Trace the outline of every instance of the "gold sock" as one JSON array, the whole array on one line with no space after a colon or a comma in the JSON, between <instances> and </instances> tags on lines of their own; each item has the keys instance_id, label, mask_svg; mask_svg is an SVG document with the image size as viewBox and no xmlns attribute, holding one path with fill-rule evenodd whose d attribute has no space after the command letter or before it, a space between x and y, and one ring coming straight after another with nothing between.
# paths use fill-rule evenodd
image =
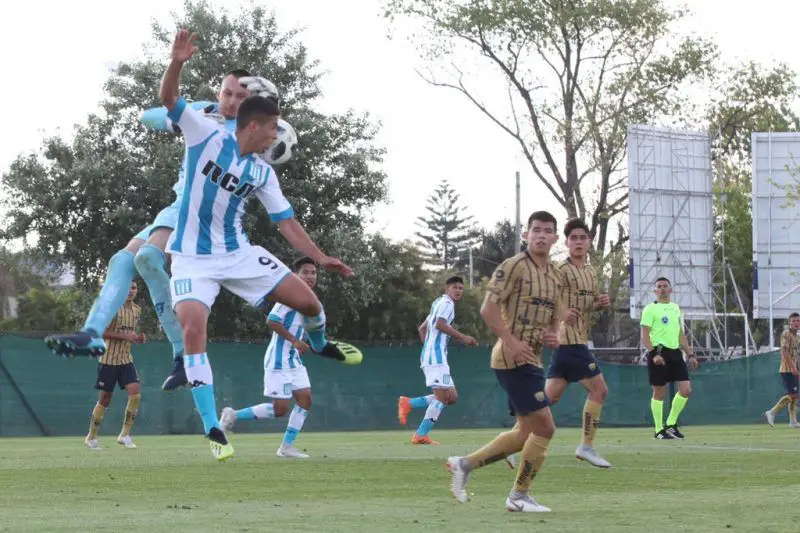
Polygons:
<instances>
[{"instance_id":1,"label":"gold sock","mask_svg":"<svg viewBox=\"0 0 800 533\"><path fill-rule=\"evenodd\" d=\"M797 399L791 399L790 401L789 408L789 412L790 422L795 423L797 423Z\"/></svg>"},{"instance_id":2,"label":"gold sock","mask_svg":"<svg viewBox=\"0 0 800 533\"><path fill-rule=\"evenodd\" d=\"M125 436L129 435L132 426L134 422L140 401L141 395L137 394L135 395L129 395L125 413L125 418L120 436Z\"/></svg>"},{"instance_id":3,"label":"gold sock","mask_svg":"<svg viewBox=\"0 0 800 533\"><path fill-rule=\"evenodd\" d=\"M595 402L587 398L584 406L583 417L583 446L592 447L593 443L599 424L602 405Z\"/></svg>"},{"instance_id":4,"label":"gold sock","mask_svg":"<svg viewBox=\"0 0 800 533\"><path fill-rule=\"evenodd\" d=\"M535 477L541 469L547 455L547 450L550 443L551 439L530 434L522 450L517 477L514 486L515 491L524 493L528 491Z\"/></svg>"},{"instance_id":5,"label":"gold sock","mask_svg":"<svg viewBox=\"0 0 800 533\"><path fill-rule=\"evenodd\" d=\"M88 437L90 439L96 439L99 427L103 420L105 411L105 407L98 403L97 403L94 408L91 415L90 422Z\"/></svg>"},{"instance_id":6,"label":"gold sock","mask_svg":"<svg viewBox=\"0 0 800 533\"><path fill-rule=\"evenodd\" d=\"M787 406L791 403L791 399L789 395L782 396L771 410L772 414L778 414L783 408Z\"/></svg>"},{"instance_id":7,"label":"gold sock","mask_svg":"<svg viewBox=\"0 0 800 533\"><path fill-rule=\"evenodd\" d=\"M472 469L480 468L487 465L504 459L508 456L521 450L522 448L519 431L515 430L511 430L500 434L492 441L483 447L469 455L465 457Z\"/></svg>"}]
</instances>

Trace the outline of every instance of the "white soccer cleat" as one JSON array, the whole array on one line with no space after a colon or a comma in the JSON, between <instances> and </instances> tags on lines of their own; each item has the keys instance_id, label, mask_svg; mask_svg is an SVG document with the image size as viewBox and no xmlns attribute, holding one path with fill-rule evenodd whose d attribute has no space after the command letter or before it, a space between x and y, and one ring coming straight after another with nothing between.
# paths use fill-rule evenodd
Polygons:
<instances>
[{"instance_id":1,"label":"white soccer cleat","mask_svg":"<svg viewBox=\"0 0 800 533\"><path fill-rule=\"evenodd\" d=\"M102 449L97 439L96 438L90 439L87 437L84 441L86 447L93 450L98 450Z\"/></svg>"},{"instance_id":2,"label":"white soccer cleat","mask_svg":"<svg viewBox=\"0 0 800 533\"><path fill-rule=\"evenodd\" d=\"M580 445L576 450L575 454L577 459L587 462L596 467L603 468L610 468L612 464L600 456L593 448Z\"/></svg>"},{"instance_id":3,"label":"white soccer cleat","mask_svg":"<svg viewBox=\"0 0 800 533\"><path fill-rule=\"evenodd\" d=\"M523 497L513 497L509 496L506 501L506 507L508 511L515 512L551 512L551 509L536 502L536 500L526 493Z\"/></svg>"},{"instance_id":4,"label":"white soccer cleat","mask_svg":"<svg viewBox=\"0 0 800 533\"><path fill-rule=\"evenodd\" d=\"M231 431L237 419L235 410L229 407L224 407L221 413L220 420L220 424L224 432L227 433Z\"/></svg>"},{"instance_id":5,"label":"white soccer cleat","mask_svg":"<svg viewBox=\"0 0 800 533\"><path fill-rule=\"evenodd\" d=\"M449 457L445 465L451 474L451 493L458 503L466 503L470 499L467 493L466 488L469 477L469 473L463 469L460 463L462 457Z\"/></svg>"},{"instance_id":6,"label":"white soccer cleat","mask_svg":"<svg viewBox=\"0 0 800 533\"><path fill-rule=\"evenodd\" d=\"M789 425L790 428L800 428L800 423L796 422L790 422Z\"/></svg>"},{"instance_id":7,"label":"white soccer cleat","mask_svg":"<svg viewBox=\"0 0 800 533\"><path fill-rule=\"evenodd\" d=\"M128 449L133 449L137 448L136 444L131 439L130 435L120 435L117 440L118 443Z\"/></svg>"},{"instance_id":8,"label":"white soccer cleat","mask_svg":"<svg viewBox=\"0 0 800 533\"><path fill-rule=\"evenodd\" d=\"M769 425L773 427L774 427L775 417L771 410L767 410L764 414Z\"/></svg>"},{"instance_id":9,"label":"white soccer cleat","mask_svg":"<svg viewBox=\"0 0 800 533\"><path fill-rule=\"evenodd\" d=\"M277 450L276 454L278 457L287 458L304 459L309 458L309 455L299 451L299 450L292 446L282 446Z\"/></svg>"},{"instance_id":10,"label":"white soccer cleat","mask_svg":"<svg viewBox=\"0 0 800 533\"><path fill-rule=\"evenodd\" d=\"M513 470L516 469L518 461L518 453L515 453L510 455L505 458L505 462L509 468Z\"/></svg>"}]
</instances>

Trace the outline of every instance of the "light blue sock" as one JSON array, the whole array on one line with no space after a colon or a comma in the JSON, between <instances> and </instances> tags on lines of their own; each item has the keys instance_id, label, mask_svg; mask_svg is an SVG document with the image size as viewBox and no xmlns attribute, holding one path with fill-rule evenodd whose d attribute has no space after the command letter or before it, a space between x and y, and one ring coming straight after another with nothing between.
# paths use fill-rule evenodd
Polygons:
<instances>
[{"instance_id":1,"label":"light blue sock","mask_svg":"<svg viewBox=\"0 0 800 533\"><path fill-rule=\"evenodd\" d=\"M286 431L283 440L283 446L287 447L292 446L297 436L301 430L308 414L308 411L296 405L295 405L290 415Z\"/></svg>"},{"instance_id":2,"label":"light blue sock","mask_svg":"<svg viewBox=\"0 0 800 533\"><path fill-rule=\"evenodd\" d=\"M184 355L184 365L188 381L192 389L192 394L196 408L202 419L205 435L214 427L221 428L217 416L213 382L213 375L209 361L206 353Z\"/></svg>"},{"instance_id":3,"label":"light blue sock","mask_svg":"<svg viewBox=\"0 0 800 533\"><path fill-rule=\"evenodd\" d=\"M164 254L158 247L148 243L143 246L136 255L135 260L136 269L147 284L154 307L166 335L172 345L173 357L183 355L183 335L181 326L172 308L171 295L168 276L165 269L166 259Z\"/></svg>"},{"instance_id":4,"label":"light blue sock","mask_svg":"<svg viewBox=\"0 0 800 533\"><path fill-rule=\"evenodd\" d=\"M308 317L304 316L304 327L308 336L311 346L314 351L319 352L327 345L326 330L325 326L326 320L324 309L322 309L318 315L314 317Z\"/></svg>"},{"instance_id":5,"label":"light blue sock","mask_svg":"<svg viewBox=\"0 0 800 533\"><path fill-rule=\"evenodd\" d=\"M420 397L410 398L410 405L414 408L420 408L427 407L432 402L436 395L431 394L429 395Z\"/></svg>"},{"instance_id":6,"label":"light blue sock","mask_svg":"<svg viewBox=\"0 0 800 533\"><path fill-rule=\"evenodd\" d=\"M434 399L428 407L424 418L417 431L417 435L426 437L433 427L439 416L445 407L443 403Z\"/></svg>"},{"instance_id":7,"label":"light blue sock","mask_svg":"<svg viewBox=\"0 0 800 533\"><path fill-rule=\"evenodd\" d=\"M133 254L126 250L119 250L109 261L107 274L103 286L93 304L83 327L83 331L92 330L96 336L100 336L104 333L115 316L126 300L133 280L136 273Z\"/></svg>"},{"instance_id":8,"label":"light blue sock","mask_svg":"<svg viewBox=\"0 0 800 533\"><path fill-rule=\"evenodd\" d=\"M273 403L264 403L258 405L250 406L236 411L236 420L245 420L262 419L275 418Z\"/></svg>"}]
</instances>

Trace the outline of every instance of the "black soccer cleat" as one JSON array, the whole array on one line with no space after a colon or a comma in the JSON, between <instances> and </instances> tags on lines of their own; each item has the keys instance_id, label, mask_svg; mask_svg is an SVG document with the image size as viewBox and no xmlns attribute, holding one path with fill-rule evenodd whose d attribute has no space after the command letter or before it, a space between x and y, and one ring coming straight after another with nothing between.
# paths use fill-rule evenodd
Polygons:
<instances>
[{"instance_id":1,"label":"black soccer cleat","mask_svg":"<svg viewBox=\"0 0 800 533\"><path fill-rule=\"evenodd\" d=\"M680 431L677 425L671 425L665 427L665 431L669 434L673 436L672 437L676 439L683 440L685 437Z\"/></svg>"},{"instance_id":2,"label":"black soccer cleat","mask_svg":"<svg viewBox=\"0 0 800 533\"><path fill-rule=\"evenodd\" d=\"M94 331L79 331L69 334L58 334L47 336L44 340L49 349L55 354L64 357L86 356L91 357L99 357L105 354L106 346L102 338L97 336Z\"/></svg>"},{"instance_id":3,"label":"black soccer cleat","mask_svg":"<svg viewBox=\"0 0 800 533\"><path fill-rule=\"evenodd\" d=\"M664 428L658 432L654 434L654 438L658 440L675 440L676 438Z\"/></svg>"},{"instance_id":4,"label":"black soccer cleat","mask_svg":"<svg viewBox=\"0 0 800 533\"><path fill-rule=\"evenodd\" d=\"M182 354L174 358L173 367L171 372L162 384L162 390L169 392L188 384L188 380L186 375Z\"/></svg>"}]
</instances>

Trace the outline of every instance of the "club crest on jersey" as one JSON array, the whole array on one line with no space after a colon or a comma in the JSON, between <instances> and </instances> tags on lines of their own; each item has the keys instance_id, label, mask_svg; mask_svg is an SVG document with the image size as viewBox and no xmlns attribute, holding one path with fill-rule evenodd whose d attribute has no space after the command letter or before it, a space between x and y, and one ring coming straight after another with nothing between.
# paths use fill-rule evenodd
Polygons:
<instances>
[{"instance_id":1,"label":"club crest on jersey","mask_svg":"<svg viewBox=\"0 0 800 533\"><path fill-rule=\"evenodd\" d=\"M242 198L246 198L255 189L255 185L246 181L244 178L237 177L230 173L225 171L213 161L209 160L203 169L202 174L208 177L212 183L217 185L224 190L231 193L235 196Z\"/></svg>"},{"instance_id":2,"label":"club crest on jersey","mask_svg":"<svg viewBox=\"0 0 800 533\"><path fill-rule=\"evenodd\" d=\"M665 315L666 316L662 316L661 321L664 324L668 324L669 322L669 317Z\"/></svg>"}]
</instances>

